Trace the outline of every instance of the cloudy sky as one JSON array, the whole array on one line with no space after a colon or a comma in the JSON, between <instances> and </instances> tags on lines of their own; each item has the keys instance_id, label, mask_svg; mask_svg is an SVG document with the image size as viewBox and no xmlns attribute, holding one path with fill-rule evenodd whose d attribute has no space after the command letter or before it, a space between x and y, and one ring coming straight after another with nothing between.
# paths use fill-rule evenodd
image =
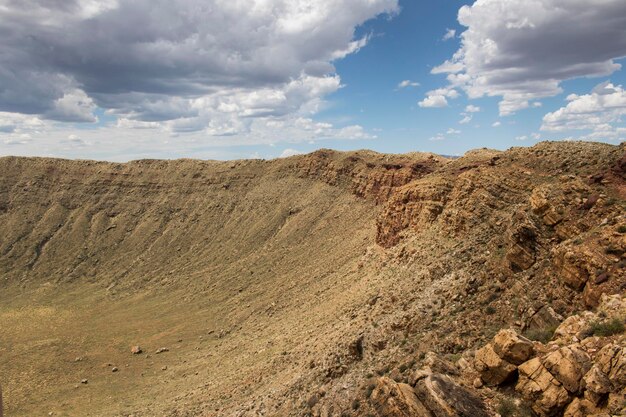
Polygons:
<instances>
[{"instance_id":1,"label":"cloudy sky","mask_svg":"<svg viewBox=\"0 0 626 417\"><path fill-rule=\"evenodd\" d=\"M385 152L429 151L457 155L476 147L504 148L531 145L542 140L582 139L618 143L626 139L626 0L617 0L176 0L0 0L0 155L34 155L123 161L142 158L275 158L327 147L341 150L367 148Z\"/></svg>"}]
</instances>

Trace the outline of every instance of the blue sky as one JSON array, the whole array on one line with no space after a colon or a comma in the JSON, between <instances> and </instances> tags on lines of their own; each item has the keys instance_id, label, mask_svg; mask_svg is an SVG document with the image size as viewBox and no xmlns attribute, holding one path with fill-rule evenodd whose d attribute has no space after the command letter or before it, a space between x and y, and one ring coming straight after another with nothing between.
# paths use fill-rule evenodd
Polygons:
<instances>
[{"instance_id":1,"label":"blue sky","mask_svg":"<svg viewBox=\"0 0 626 417\"><path fill-rule=\"evenodd\" d=\"M619 144L626 136L626 100L624 66L626 53L626 4L621 0L541 0L526 3L513 0L442 1L438 2L391 0L262 0L239 2L185 0L177 2L67 0L69 6L59 11L43 0L29 10L17 4L0 11L0 28L11 35L0 41L5 52L0 58L0 155L28 155L124 161L142 158L272 158L327 148L343 150L364 149L396 153L422 151L459 155L470 149L482 147L505 149L514 146L529 146L541 140L596 140Z\"/></svg>"}]
</instances>

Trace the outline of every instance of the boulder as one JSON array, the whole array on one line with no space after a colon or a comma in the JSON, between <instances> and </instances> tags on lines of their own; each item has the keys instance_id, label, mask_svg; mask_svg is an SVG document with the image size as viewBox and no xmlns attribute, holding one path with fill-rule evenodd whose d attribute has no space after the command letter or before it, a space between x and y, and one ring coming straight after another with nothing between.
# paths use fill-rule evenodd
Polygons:
<instances>
[{"instance_id":1,"label":"boulder","mask_svg":"<svg viewBox=\"0 0 626 417\"><path fill-rule=\"evenodd\" d=\"M556 327L560 324L563 319L563 317L556 313L552 307L548 306L542 306L534 312L528 319L526 323L526 328L532 330L542 330Z\"/></svg>"},{"instance_id":2,"label":"boulder","mask_svg":"<svg viewBox=\"0 0 626 417\"><path fill-rule=\"evenodd\" d=\"M590 323L597 320L597 316L594 312L585 311L580 314L571 316L564 320L556 329L553 336L553 340L560 344L570 344L582 339L581 333L587 329Z\"/></svg>"},{"instance_id":3,"label":"boulder","mask_svg":"<svg viewBox=\"0 0 626 417\"><path fill-rule=\"evenodd\" d=\"M377 385L371 395L370 400L377 411L380 417L435 417L418 399L412 387L406 384L399 384L388 378L383 377L378 380Z\"/></svg>"},{"instance_id":4,"label":"boulder","mask_svg":"<svg viewBox=\"0 0 626 417\"><path fill-rule=\"evenodd\" d=\"M486 383L490 385L499 385L509 380L515 375L516 367L512 364L502 359L495 351L492 344L488 344L476 351L475 358L475 368L480 374L481 379Z\"/></svg>"},{"instance_id":5,"label":"boulder","mask_svg":"<svg viewBox=\"0 0 626 417\"><path fill-rule=\"evenodd\" d=\"M619 390L626 387L626 349L620 345L614 343L610 343L602 348L598 354L596 359L596 363L599 368L609 379L612 385L614 390ZM622 344L624 343L624 339L622 339Z\"/></svg>"},{"instance_id":6,"label":"boulder","mask_svg":"<svg viewBox=\"0 0 626 417\"><path fill-rule=\"evenodd\" d=\"M424 359L423 364L426 367L433 373L439 373L456 376L460 373L454 365L447 361L443 359L434 352L427 352Z\"/></svg>"},{"instance_id":7,"label":"boulder","mask_svg":"<svg viewBox=\"0 0 626 417\"><path fill-rule=\"evenodd\" d=\"M497 333L493 340L493 349L500 358L515 365L519 365L530 359L534 353L534 347L531 341L519 335L513 329L504 329Z\"/></svg>"},{"instance_id":8,"label":"boulder","mask_svg":"<svg viewBox=\"0 0 626 417\"><path fill-rule=\"evenodd\" d=\"M588 372L591 367L591 357L577 345L569 345L561 348L547 355L543 360L543 365L562 385L566 390L573 394L579 394L582 390L583 386L581 384L584 375Z\"/></svg>"},{"instance_id":9,"label":"boulder","mask_svg":"<svg viewBox=\"0 0 626 417\"><path fill-rule=\"evenodd\" d=\"M599 404L606 395L612 391L612 384L604 372L596 365L594 365L583 378L586 390L584 398L596 405Z\"/></svg>"},{"instance_id":10,"label":"boulder","mask_svg":"<svg viewBox=\"0 0 626 417\"><path fill-rule=\"evenodd\" d=\"M434 417L488 417L489 415L483 402L479 397L467 389L462 387L454 382L450 377L439 374L432 374L417 381L415 391L420 401L424 404Z\"/></svg>"},{"instance_id":11,"label":"boulder","mask_svg":"<svg viewBox=\"0 0 626 417\"><path fill-rule=\"evenodd\" d=\"M519 380L515 388L526 400L532 403L533 410L542 417L549 417L558 415L570 401L570 394L562 385L543 365L540 358L534 358L519 366Z\"/></svg>"},{"instance_id":12,"label":"boulder","mask_svg":"<svg viewBox=\"0 0 626 417\"><path fill-rule=\"evenodd\" d=\"M611 411L614 415L625 416L626 414L626 388L618 392L614 392L609 394L607 404L607 409Z\"/></svg>"},{"instance_id":13,"label":"boulder","mask_svg":"<svg viewBox=\"0 0 626 417\"><path fill-rule=\"evenodd\" d=\"M595 404L585 399L575 398L567 407L564 412L563 417L587 417L600 411Z\"/></svg>"}]
</instances>

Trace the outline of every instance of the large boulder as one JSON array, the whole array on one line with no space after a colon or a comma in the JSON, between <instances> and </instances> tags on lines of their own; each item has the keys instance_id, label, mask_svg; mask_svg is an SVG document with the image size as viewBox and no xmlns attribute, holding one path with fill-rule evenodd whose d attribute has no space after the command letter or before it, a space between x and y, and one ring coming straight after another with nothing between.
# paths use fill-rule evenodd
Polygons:
<instances>
[{"instance_id":1,"label":"large boulder","mask_svg":"<svg viewBox=\"0 0 626 417\"><path fill-rule=\"evenodd\" d=\"M455 383L450 377L439 374L432 374L418 380L415 386L415 391L419 399L430 411L434 417L490 417L484 404L481 399L470 391Z\"/></svg>"},{"instance_id":2,"label":"large boulder","mask_svg":"<svg viewBox=\"0 0 626 417\"><path fill-rule=\"evenodd\" d=\"M378 380L377 385L371 395L370 400L377 411L380 417L435 417L418 399L412 387L406 384L399 384L388 378L383 377Z\"/></svg>"},{"instance_id":3,"label":"large boulder","mask_svg":"<svg viewBox=\"0 0 626 417\"><path fill-rule=\"evenodd\" d=\"M626 387L626 349L621 345L612 343L603 347L598 354L596 359L596 363L599 368L608 378L613 386L613 390L618 390ZM622 344L626 341L622 339Z\"/></svg>"},{"instance_id":4,"label":"large boulder","mask_svg":"<svg viewBox=\"0 0 626 417\"><path fill-rule=\"evenodd\" d=\"M552 307L545 305L532 312L526 321L525 327L530 330L542 330L556 327L560 324L563 319L563 317L556 313Z\"/></svg>"},{"instance_id":5,"label":"large boulder","mask_svg":"<svg viewBox=\"0 0 626 417\"><path fill-rule=\"evenodd\" d=\"M497 333L493 340L493 349L501 359L515 365L519 365L530 359L534 353L534 346L531 341L519 335L513 329L504 329Z\"/></svg>"},{"instance_id":6,"label":"large boulder","mask_svg":"<svg viewBox=\"0 0 626 417\"><path fill-rule=\"evenodd\" d=\"M581 340L583 332L589 327L590 323L599 319L595 313L589 311L585 311L579 314L571 316L564 320L556 329L553 336L553 340L557 342L558 344L563 345L574 343Z\"/></svg>"},{"instance_id":7,"label":"large boulder","mask_svg":"<svg viewBox=\"0 0 626 417\"><path fill-rule=\"evenodd\" d=\"M607 375L602 371L598 365L594 365L583 378L586 390L584 395L586 399L596 405L600 403L612 389L612 385Z\"/></svg>"},{"instance_id":8,"label":"large boulder","mask_svg":"<svg viewBox=\"0 0 626 417\"><path fill-rule=\"evenodd\" d=\"M570 394L554 376L543 365L540 358L534 358L519 366L519 380L515 388L526 400L532 403L533 410L542 417L550 417L558 415L570 401Z\"/></svg>"},{"instance_id":9,"label":"large boulder","mask_svg":"<svg viewBox=\"0 0 626 417\"><path fill-rule=\"evenodd\" d=\"M591 367L591 357L577 345L569 345L561 348L547 355L543 360L543 365L562 385L566 390L573 394L580 394L584 384L581 384L584 375L588 372Z\"/></svg>"},{"instance_id":10,"label":"large boulder","mask_svg":"<svg viewBox=\"0 0 626 417\"><path fill-rule=\"evenodd\" d=\"M475 358L475 368L480 374L481 379L486 383L490 385L499 385L509 380L514 377L517 368L512 364L502 359L496 352L492 344L488 344L476 351Z\"/></svg>"}]
</instances>

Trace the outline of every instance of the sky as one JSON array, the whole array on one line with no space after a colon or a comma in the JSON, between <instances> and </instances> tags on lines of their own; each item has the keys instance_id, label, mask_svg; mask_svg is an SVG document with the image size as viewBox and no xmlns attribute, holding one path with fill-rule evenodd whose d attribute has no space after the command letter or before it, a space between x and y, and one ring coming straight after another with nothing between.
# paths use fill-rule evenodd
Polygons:
<instances>
[{"instance_id":1,"label":"sky","mask_svg":"<svg viewBox=\"0 0 626 417\"><path fill-rule=\"evenodd\" d=\"M475 148L506 149L515 146L530 146L543 140L590 140L618 144L626 139L626 1L620 0L145 0L0 0L0 154L122 161L149 158L239 159L284 157L326 148L342 150L366 149L394 153L423 151L456 156Z\"/></svg>"}]
</instances>

